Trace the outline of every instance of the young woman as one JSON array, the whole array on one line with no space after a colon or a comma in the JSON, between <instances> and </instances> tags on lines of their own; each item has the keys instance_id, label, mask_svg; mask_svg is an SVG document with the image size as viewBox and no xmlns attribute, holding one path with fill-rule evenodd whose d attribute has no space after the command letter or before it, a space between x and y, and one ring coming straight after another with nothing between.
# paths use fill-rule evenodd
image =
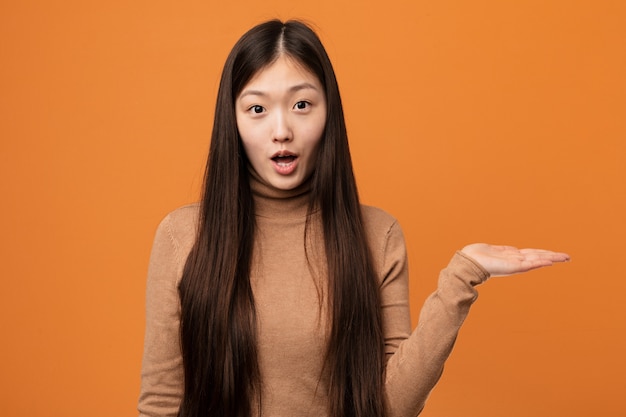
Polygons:
<instances>
[{"instance_id":1,"label":"young woman","mask_svg":"<svg viewBox=\"0 0 626 417\"><path fill-rule=\"evenodd\" d=\"M439 377L461 325L477 295L474 287L494 275L508 275L568 260L567 254L474 244L456 253L441 274L437 289L424 304L416 330L410 331L407 262L402 232L395 219L379 209L360 205L351 162L339 91L329 58L315 33L301 22L269 21L253 28L236 43L225 64L219 89L202 203L183 207L167 215L157 230L148 273L146 330L139 411L144 416L254 416L405 417L418 415Z\"/></svg>"}]
</instances>

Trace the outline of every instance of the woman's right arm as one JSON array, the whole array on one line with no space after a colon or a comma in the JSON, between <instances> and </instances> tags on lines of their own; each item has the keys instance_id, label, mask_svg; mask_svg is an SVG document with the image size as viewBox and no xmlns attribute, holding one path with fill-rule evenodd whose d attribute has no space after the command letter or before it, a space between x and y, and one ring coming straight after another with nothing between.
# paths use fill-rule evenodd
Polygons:
<instances>
[{"instance_id":1,"label":"woman's right arm","mask_svg":"<svg viewBox=\"0 0 626 417\"><path fill-rule=\"evenodd\" d=\"M183 369L179 338L180 308L179 296L177 288L187 254L183 252L184 247L181 243L176 223L174 213L167 216L158 227L151 252L146 289L146 325L141 377L141 391L138 404L140 416L160 417L177 415L183 392Z\"/></svg>"}]
</instances>

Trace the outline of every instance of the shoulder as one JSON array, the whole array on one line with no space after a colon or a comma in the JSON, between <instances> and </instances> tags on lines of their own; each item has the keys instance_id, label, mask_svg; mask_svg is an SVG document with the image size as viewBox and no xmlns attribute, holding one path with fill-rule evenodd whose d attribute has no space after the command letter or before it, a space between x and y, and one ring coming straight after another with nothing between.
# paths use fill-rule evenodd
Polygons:
<instances>
[{"instance_id":1,"label":"shoulder","mask_svg":"<svg viewBox=\"0 0 626 417\"><path fill-rule=\"evenodd\" d=\"M186 258L195 241L199 214L199 203L194 203L177 208L166 215L160 223L157 229L156 239L161 241L166 240L174 247L179 256Z\"/></svg>"},{"instance_id":2,"label":"shoulder","mask_svg":"<svg viewBox=\"0 0 626 417\"><path fill-rule=\"evenodd\" d=\"M385 281L389 276L393 275L391 271L404 271L406 267L406 249L404 237L402 230L396 218L381 209L374 207L362 205L361 208L363 217L363 221L372 257L374 267L378 273L381 281Z\"/></svg>"},{"instance_id":3,"label":"shoulder","mask_svg":"<svg viewBox=\"0 0 626 417\"><path fill-rule=\"evenodd\" d=\"M365 205L361 205L364 227L367 234L370 246L375 251L380 250L384 251L390 239L395 240L399 240L403 242L404 238L402 230L396 218L380 208Z\"/></svg>"},{"instance_id":4,"label":"shoulder","mask_svg":"<svg viewBox=\"0 0 626 417\"><path fill-rule=\"evenodd\" d=\"M361 205L361 209L364 225L366 230L369 235L378 236L386 236L394 228L399 228L398 222L392 215L381 209L373 206Z\"/></svg>"},{"instance_id":5,"label":"shoulder","mask_svg":"<svg viewBox=\"0 0 626 417\"><path fill-rule=\"evenodd\" d=\"M197 225L199 213L199 203L194 203L192 204L184 205L168 213L162 220L161 225L165 225L183 231L190 228L194 230Z\"/></svg>"}]
</instances>

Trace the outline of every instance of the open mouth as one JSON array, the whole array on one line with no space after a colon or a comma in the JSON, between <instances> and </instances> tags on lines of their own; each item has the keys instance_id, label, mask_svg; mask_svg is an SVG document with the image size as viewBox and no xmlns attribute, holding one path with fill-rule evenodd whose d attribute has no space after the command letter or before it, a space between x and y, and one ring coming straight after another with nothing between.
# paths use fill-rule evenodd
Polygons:
<instances>
[{"instance_id":1,"label":"open mouth","mask_svg":"<svg viewBox=\"0 0 626 417\"><path fill-rule=\"evenodd\" d=\"M294 162L295 161L297 157L294 155L277 155L275 156L270 159L280 166L287 166Z\"/></svg>"},{"instance_id":2,"label":"open mouth","mask_svg":"<svg viewBox=\"0 0 626 417\"><path fill-rule=\"evenodd\" d=\"M283 175L289 175L295 172L296 168L298 164L298 155L297 155L285 150L283 150L274 154L271 158L274 168L278 174Z\"/></svg>"}]
</instances>

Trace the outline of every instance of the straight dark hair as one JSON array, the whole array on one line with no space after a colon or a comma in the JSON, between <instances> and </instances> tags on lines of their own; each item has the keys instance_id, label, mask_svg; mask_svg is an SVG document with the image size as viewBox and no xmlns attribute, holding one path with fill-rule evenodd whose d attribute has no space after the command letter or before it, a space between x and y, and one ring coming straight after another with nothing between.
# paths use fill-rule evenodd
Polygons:
<instances>
[{"instance_id":1,"label":"straight dark hair","mask_svg":"<svg viewBox=\"0 0 626 417\"><path fill-rule=\"evenodd\" d=\"M235 112L235 100L250 79L282 55L290 57L317 76L324 87L327 105L326 125L320 144L316 167L311 179L311 195L307 219L308 229L313 209L320 209L327 265L328 310L330 314L329 336L324 365L329 374L328 397L328 412L331 417L381 417L385 415L384 398L384 344L378 282L372 263L363 222L348 144L344 115L334 70L324 48L316 34L302 22L272 20L251 28L236 44L226 60L219 87L196 240L185 265L179 291L181 302L181 346L184 369L184 394L178 416L183 417L217 416L250 417L256 408L260 409L261 376L257 356L257 327L254 297L249 279L255 230L254 203L249 183L248 160L238 133Z\"/></svg>"}]
</instances>

